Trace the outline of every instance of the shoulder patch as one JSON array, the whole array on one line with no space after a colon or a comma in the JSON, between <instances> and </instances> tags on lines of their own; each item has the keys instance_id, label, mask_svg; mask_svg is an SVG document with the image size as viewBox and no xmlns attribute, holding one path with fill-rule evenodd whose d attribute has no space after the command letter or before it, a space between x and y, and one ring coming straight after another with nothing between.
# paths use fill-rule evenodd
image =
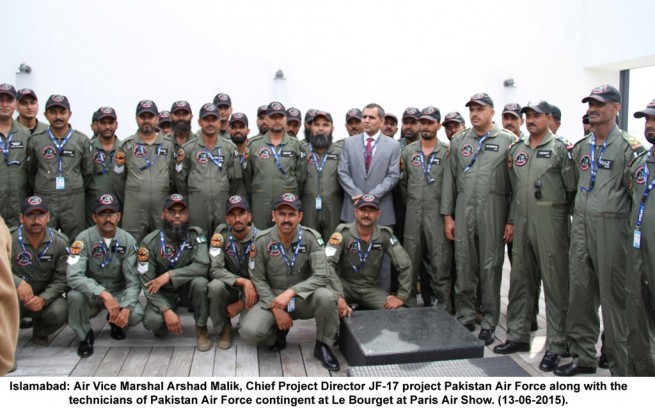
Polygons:
<instances>
[{"instance_id":1,"label":"shoulder patch","mask_svg":"<svg viewBox=\"0 0 655 409\"><path fill-rule=\"evenodd\" d=\"M84 247L84 245L82 241L74 241L70 248L70 254L73 255L80 255Z\"/></svg>"},{"instance_id":2,"label":"shoulder patch","mask_svg":"<svg viewBox=\"0 0 655 409\"><path fill-rule=\"evenodd\" d=\"M149 258L149 252L147 248L145 247L140 247L137 252L137 260L140 262L147 262Z\"/></svg>"},{"instance_id":3,"label":"shoulder patch","mask_svg":"<svg viewBox=\"0 0 655 409\"><path fill-rule=\"evenodd\" d=\"M555 135L555 138L566 146L567 149L572 149L573 147L573 145L569 140L562 136Z\"/></svg>"},{"instance_id":4,"label":"shoulder patch","mask_svg":"<svg viewBox=\"0 0 655 409\"><path fill-rule=\"evenodd\" d=\"M251 243L249 250L249 255L250 259L254 259L255 258L257 253L255 243Z\"/></svg>"},{"instance_id":5,"label":"shoulder patch","mask_svg":"<svg viewBox=\"0 0 655 409\"><path fill-rule=\"evenodd\" d=\"M393 235L392 235L389 240L391 246L395 246L395 245L399 244L399 242L397 238Z\"/></svg>"},{"instance_id":6,"label":"shoulder patch","mask_svg":"<svg viewBox=\"0 0 655 409\"><path fill-rule=\"evenodd\" d=\"M116 165L120 166L124 166L126 162L126 157L124 152L122 151L118 151L115 156L115 161Z\"/></svg>"},{"instance_id":7,"label":"shoulder patch","mask_svg":"<svg viewBox=\"0 0 655 409\"><path fill-rule=\"evenodd\" d=\"M343 242L343 238L341 234L337 232L334 232L329 239L329 244L333 246L339 246Z\"/></svg>"},{"instance_id":8,"label":"shoulder patch","mask_svg":"<svg viewBox=\"0 0 655 409\"><path fill-rule=\"evenodd\" d=\"M184 149L183 148L179 148L177 152L176 158L176 162L179 163L183 162L185 157Z\"/></svg>"},{"instance_id":9,"label":"shoulder patch","mask_svg":"<svg viewBox=\"0 0 655 409\"><path fill-rule=\"evenodd\" d=\"M196 237L197 244L198 243L200 244L207 243L207 239L205 235L203 234L201 234Z\"/></svg>"}]
</instances>

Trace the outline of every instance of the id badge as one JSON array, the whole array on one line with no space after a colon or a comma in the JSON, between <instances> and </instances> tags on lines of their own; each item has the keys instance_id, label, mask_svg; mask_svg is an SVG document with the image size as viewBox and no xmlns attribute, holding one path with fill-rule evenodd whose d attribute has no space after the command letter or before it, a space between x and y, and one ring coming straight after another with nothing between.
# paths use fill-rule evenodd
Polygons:
<instances>
[{"instance_id":1,"label":"id badge","mask_svg":"<svg viewBox=\"0 0 655 409\"><path fill-rule=\"evenodd\" d=\"M287 311L290 313L294 311L295 311L295 297L292 297L287 306Z\"/></svg>"},{"instance_id":2,"label":"id badge","mask_svg":"<svg viewBox=\"0 0 655 409\"><path fill-rule=\"evenodd\" d=\"M639 230L634 230L633 241L633 247L637 249L640 249L641 233L641 231Z\"/></svg>"},{"instance_id":3,"label":"id badge","mask_svg":"<svg viewBox=\"0 0 655 409\"><path fill-rule=\"evenodd\" d=\"M322 198L319 196L317 196L315 202L315 206L316 210L321 210L322 208Z\"/></svg>"},{"instance_id":4,"label":"id badge","mask_svg":"<svg viewBox=\"0 0 655 409\"><path fill-rule=\"evenodd\" d=\"M65 188L65 178L62 176L57 176L55 182L56 186L56 190L64 190Z\"/></svg>"}]
</instances>

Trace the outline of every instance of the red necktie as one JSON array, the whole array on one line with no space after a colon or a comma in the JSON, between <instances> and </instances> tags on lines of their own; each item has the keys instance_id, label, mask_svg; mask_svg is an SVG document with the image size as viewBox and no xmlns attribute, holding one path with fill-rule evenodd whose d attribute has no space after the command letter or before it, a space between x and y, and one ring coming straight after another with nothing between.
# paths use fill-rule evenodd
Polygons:
<instances>
[{"instance_id":1,"label":"red necktie","mask_svg":"<svg viewBox=\"0 0 655 409\"><path fill-rule=\"evenodd\" d=\"M367 140L367 142L365 150L365 169L367 173L368 173L372 159L373 149L373 143L374 139L370 137Z\"/></svg>"}]
</instances>

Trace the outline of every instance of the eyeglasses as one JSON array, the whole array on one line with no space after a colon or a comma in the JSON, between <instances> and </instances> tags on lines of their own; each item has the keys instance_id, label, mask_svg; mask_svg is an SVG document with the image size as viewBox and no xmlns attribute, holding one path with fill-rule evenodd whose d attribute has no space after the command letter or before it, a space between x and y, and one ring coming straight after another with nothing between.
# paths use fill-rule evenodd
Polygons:
<instances>
[{"instance_id":1,"label":"eyeglasses","mask_svg":"<svg viewBox=\"0 0 655 409\"><path fill-rule=\"evenodd\" d=\"M535 197L538 201L539 200L542 198L541 186L542 188L542 183L541 179L537 179L534 183L535 193Z\"/></svg>"},{"instance_id":2,"label":"eyeglasses","mask_svg":"<svg viewBox=\"0 0 655 409\"><path fill-rule=\"evenodd\" d=\"M103 213L98 213L97 212L96 217L104 219L107 219L115 217L118 215L118 212L101 212Z\"/></svg>"},{"instance_id":3,"label":"eyeglasses","mask_svg":"<svg viewBox=\"0 0 655 409\"><path fill-rule=\"evenodd\" d=\"M45 219L47 215L47 213L44 213L40 212L38 213L32 213L25 215L23 215L23 217L31 221L33 221L38 218L39 219Z\"/></svg>"},{"instance_id":4,"label":"eyeglasses","mask_svg":"<svg viewBox=\"0 0 655 409\"><path fill-rule=\"evenodd\" d=\"M181 210L166 209L166 213L170 216L173 217L177 215L184 216L188 215L188 210L185 209Z\"/></svg>"}]
</instances>

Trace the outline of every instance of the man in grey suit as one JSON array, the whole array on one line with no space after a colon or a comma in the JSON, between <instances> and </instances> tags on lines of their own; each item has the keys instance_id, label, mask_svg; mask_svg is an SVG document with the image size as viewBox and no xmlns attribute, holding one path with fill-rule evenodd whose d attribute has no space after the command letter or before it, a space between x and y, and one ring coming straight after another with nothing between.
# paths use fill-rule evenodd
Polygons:
<instances>
[{"instance_id":1,"label":"man in grey suit","mask_svg":"<svg viewBox=\"0 0 655 409\"><path fill-rule=\"evenodd\" d=\"M339 181L345 192L341 214L341 220L349 223L354 221L354 202L365 194L370 194L380 199L381 213L377 223L391 228L395 223L392 191L399 181L400 173L400 144L396 141L381 134L380 130L384 121L385 115L384 109L377 104L371 103L364 107L362 117L363 133L345 139L338 168ZM381 278L381 287L388 290L390 286L390 263L386 259Z\"/></svg>"}]
</instances>

